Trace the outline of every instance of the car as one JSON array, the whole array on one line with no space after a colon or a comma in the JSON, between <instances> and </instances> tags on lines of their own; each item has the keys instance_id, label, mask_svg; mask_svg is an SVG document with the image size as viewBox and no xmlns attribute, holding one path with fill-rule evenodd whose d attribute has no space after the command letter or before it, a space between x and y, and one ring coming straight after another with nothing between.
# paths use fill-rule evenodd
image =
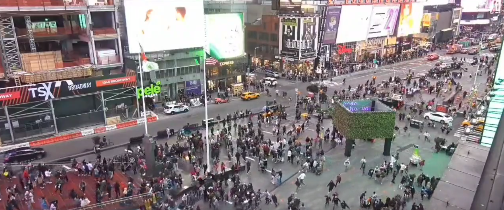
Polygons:
<instances>
[{"instance_id":1,"label":"car","mask_svg":"<svg viewBox=\"0 0 504 210\"><path fill-rule=\"evenodd\" d=\"M464 120L461 125L463 127L467 127L475 125L483 125L485 122L485 118L483 117L478 117L476 118L468 120L470 119L468 119Z\"/></svg>"},{"instance_id":2,"label":"car","mask_svg":"<svg viewBox=\"0 0 504 210\"><path fill-rule=\"evenodd\" d=\"M19 148L12 150L6 152L4 158L4 163L14 163L23 162L41 159L45 157L46 153L43 148L33 148L25 147L23 148Z\"/></svg>"},{"instance_id":3,"label":"car","mask_svg":"<svg viewBox=\"0 0 504 210\"><path fill-rule=\"evenodd\" d=\"M467 53L469 55L477 55L479 53L478 49L474 48L470 49Z\"/></svg>"},{"instance_id":4,"label":"car","mask_svg":"<svg viewBox=\"0 0 504 210\"><path fill-rule=\"evenodd\" d=\"M229 102L228 99L219 98L215 98L214 102L215 104L228 103Z\"/></svg>"},{"instance_id":5,"label":"car","mask_svg":"<svg viewBox=\"0 0 504 210\"><path fill-rule=\"evenodd\" d=\"M269 86L276 86L277 84L278 83L276 78L271 77L267 77L263 79L263 81L264 85Z\"/></svg>"},{"instance_id":6,"label":"car","mask_svg":"<svg viewBox=\"0 0 504 210\"><path fill-rule=\"evenodd\" d=\"M280 74L276 72L269 70L267 70L266 73L266 77L280 78L278 77L280 77Z\"/></svg>"},{"instance_id":7,"label":"car","mask_svg":"<svg viewBox=\"0 0 504 210\"><path fill-rule=\"evenodd\" d=\"M469 50L470 49L464 48L460 50L462 51L459 53L463 54L467 54Z\"/></svg>"},{"instance_id":8,"label":"car","mask_svg":"<svg viewBox=\"0 0 504 210\"><path fill-rule=\"evenodd\" d=\"M241 94L241 99L244 100L249 100L256 99L260 97L260 94L259 93L249 92L245 92Z\"/></svg>"},{"instance_id":9,"label":"car","mask_svg":"<svg viewBox=\"0 0 504 210\"><path fill-rule=\"evenodd\" d=\"M430 61L438 60L439 59L439 55L435 54L430 54L427 56L427 60Z\"/></svg>"},{"instance_id":10,"label":"car","mask_svg":"<svg viewBox=\"0 0 504 210\"><path fill-rule=\"evenodd\" d=\"M443 123L451 123L453 120L453 118L449 115L445 113L441 112L428 112L424 114L424 118L427 120L430 120L436 122Z\"/></svg>"},{"instance_id":11,"label":"car","mask_svg":"<svg viewBox=\"0 0 504 210\"><path fill-rule=\"evenodd\" d=\"M189 111L189 107L187 105L181 104L171 104L173 105L169 105L165 106L164 111L165 114L169 114L170 115L184 112L188 112Z\"/></svg>"}]
</instances>

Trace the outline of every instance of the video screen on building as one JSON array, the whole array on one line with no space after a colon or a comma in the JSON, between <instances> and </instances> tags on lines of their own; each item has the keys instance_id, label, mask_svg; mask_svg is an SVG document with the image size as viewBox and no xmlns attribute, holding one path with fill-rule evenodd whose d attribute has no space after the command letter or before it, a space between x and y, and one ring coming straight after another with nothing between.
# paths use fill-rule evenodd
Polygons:
<instances>
[{"instance_id":1,"label":"video screen on building","mask_svg":"<svg viewBox=\"0 0 504 210\"><path fill-rule=\"evenodd\" d=\"M168 1L156 0L146 0L142 1L134 0L125 0L124 4L128 37L129 53L140 53L142 47L145 52L149 52L193 48L200 48L204 46L204 17L203 0L172 0Z\"/></svg>"},{"instance_id":2,"label":"video screen on building","mask_svg":"<svg viewBox=\"0 0 504 210\"><path fill-rule=\"evenodd\" d=\"M409 3L401 5L401 9L398 31L397 36L400 37L408 36L408 35L420 33L421 26L423 18L423 5L418 3Z\"/></svg>"},{"instance_id":3,"label":"video screen on building","mask_svg":"<svg viewBox=\"0 0 504 210\"><path fill-rule=\"evenodd\" d=\"M219 60L240 57L245 54L244 37L244 19L242 13L229 13L227 14L215 14L205 15L206 42L205 47L205 51L212 57Z\"/></svg>"}]
</instances>

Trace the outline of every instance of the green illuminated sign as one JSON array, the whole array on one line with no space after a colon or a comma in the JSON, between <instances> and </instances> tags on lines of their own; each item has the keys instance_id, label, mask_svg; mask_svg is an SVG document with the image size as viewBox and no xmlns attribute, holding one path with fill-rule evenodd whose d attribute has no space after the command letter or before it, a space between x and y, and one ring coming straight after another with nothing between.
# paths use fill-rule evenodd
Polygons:
<instances>
[{"instance_id":1,"label":"green illuminated sign","mask_svg":"<svg viewBox=\"0 0 504 210\"><path fill-rule=\"evenodd\" d=\"M152 97L156 96L161 93L161 82L159 81L154 84L156 85L152 84L148 87L144 88L138 88L137 91L137 95L138 99L142 98L143 97Z\"/></svg>"}]
</instances>

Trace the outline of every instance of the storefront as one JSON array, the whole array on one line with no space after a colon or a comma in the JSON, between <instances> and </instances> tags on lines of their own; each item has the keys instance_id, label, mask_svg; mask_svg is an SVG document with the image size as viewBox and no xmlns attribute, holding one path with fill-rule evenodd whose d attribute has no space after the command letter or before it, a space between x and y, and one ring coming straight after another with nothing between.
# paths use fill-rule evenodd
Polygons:
<instances>
[{"instance_id":1,"label":"storefront","mask_svg":"<svg viewBox=\"0 0 504 210\"><path fill-rule=\"evenodd\" d=\"M397 52L396 47L397 49L397 38L395 37L390 37L386 39L384 48L385 48L384 56L387 57L392 55L396 53Z\"/></svg>"},{"instance_id":2,"label":"storefront","mask_svg":"<svg viewBox=\"0 0 504 210\"><path fill-rule=\"evenodd\" d=\"M335 45L331 50L332 54L332 62L335 63L352 63L356 61L357 51L357 42L347 42L349 43L344 43Z\"/></svg>"},{"instance_id":3,"label":"storefront","mask_svg":"<svg viewBox=\"0 0 504 210\"><path fill-rule=\"evenodd\" d=\"M358 42L357 46L358 52L359 50L358 59L356 60L363 61L367 61L379 58L382 56L385 42L386 42L386 37L380 37L376 38L372 38L365 41Z\"/></svg>"},{"instance_id":4,"label":"storefront","mask_svg":"<svg viewBox=\"0 0 504 210\"><path fill-rule=\"evenodd\" d=\"M229 60L231 61L225 61L217 63L214 65L206 65L207 71L207 75L208 89L212 92L225 90L233 84L241 83L244 81L246 70L246 63L242 63L237 61Z\"/></svg>"},{"instance_id":5,"label":"storefront","mask_svg":"<svg viewBox=\"0 0 504 210\"><path fill-rule=\"evenodd\" d=\"M281 63L279 59L265 59L258 57L252 57L252 66L256 68L261 68L268 69L276 71L279 71L280 69L280 63Z\"/></svg>"}]
</instances>

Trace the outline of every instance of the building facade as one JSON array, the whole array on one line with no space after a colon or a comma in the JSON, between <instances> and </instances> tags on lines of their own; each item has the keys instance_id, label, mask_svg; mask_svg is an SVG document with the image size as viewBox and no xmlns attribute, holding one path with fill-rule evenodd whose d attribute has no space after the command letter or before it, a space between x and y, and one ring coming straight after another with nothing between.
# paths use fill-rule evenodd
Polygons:
<instances>
[{"instance_id":1,"label":"building facade","mask_svg":"<svg viewBox=\"0 0 504 210\"><path fill-rule=\"evenodd\" d=\"M246 36L245 40L246 46L246 51L249 56L251 61L252 67L263 67L275 69L279 68L280 64L279 60L274 57L279 54L279 33L278 35L279 27L279 20L278 16L274 15L262 15L260 23L246 25Z\"/></svg>"},{"instance_id":2,"label":"building facade","mask_svg":"<svg viewBox=\"0 0 504 210\"><path fill-rule=\"evenodd\" d=\"M2 108L0 112L0 123L5 125L0 127L0 138L3 143L35 138L41 136L57 134L64 131L94 125L105 125L113 122L118 123L134 118L136 112L135 91L133 83L136 83L136 74L122 70L123 61L122 45L118 28L118 7L113 0L97 1L48 1L33 1L2 1L0 5L2 9L0 21L2 56L2 70L4 78L1 83L0 91Z\"/></svg>"}]
</instances>

